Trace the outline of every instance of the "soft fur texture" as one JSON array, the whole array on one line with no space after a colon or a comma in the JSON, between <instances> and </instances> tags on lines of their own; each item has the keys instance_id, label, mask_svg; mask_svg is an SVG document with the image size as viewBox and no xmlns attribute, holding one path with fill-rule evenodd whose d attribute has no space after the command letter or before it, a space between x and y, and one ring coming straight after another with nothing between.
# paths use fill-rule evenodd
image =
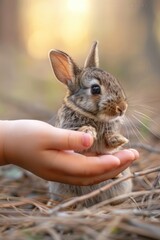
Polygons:
<instances>
[{"instance_id":1,"label":"soft fur texture","mask_svg":"<svg viewBox=\"0 0 160 240\"><path fill-rule=\"evenodd\" d=\"M124 114L127 108L126 96L119 82L109 73L99 68L98 63L99 63L98 54L97 41L92 46L89 54L85 62L84 68L80 69L74 62L70 56L65 53L58 50L52 50L50 53L50 59L55 74L59 81L66 85L68 89L68 91L61 108L59 109L55 126L61 128L77 130L91 133L95 139L92 147L86 151L98 154L103 154L117 151L119 147L128 142L126 138L119 133ZM76 186L65 184L50 182L50 191L54 199L55 197L54 193L66 196L79 196L90 192L93 190L97 189L114 180L113 179L91 186ZM127 180L127 181L120 183L103 193L85 202L85 206L89 206L100 201L122 194L130 192L132 189L132 184L131 180ZM124 175L129 172L129 168L121 173ZM92 92L93 87L99 90L99 92Z\"/></svg>"}]
</instances>

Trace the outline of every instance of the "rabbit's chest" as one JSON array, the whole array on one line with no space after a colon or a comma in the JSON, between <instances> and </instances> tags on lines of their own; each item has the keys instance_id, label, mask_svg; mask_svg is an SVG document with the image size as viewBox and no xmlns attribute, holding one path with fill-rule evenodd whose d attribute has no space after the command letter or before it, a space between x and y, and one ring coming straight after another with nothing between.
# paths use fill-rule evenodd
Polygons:
<instances>
[{"instance_id":1,"label":"rabbit's chest","mask_svg":"<svg viewBox=\"0 0 160 240\"><path fill-rule=\"evenodd\" d=\"M82 126L86 126L86 130L88 126L89 129L90 127L90 126L94 128L96 133L96 139L95 139L93 144L92 147L86 151L91 153L91 152L99 154L106 154L115 152L117 149L118 148L109 147L107 140L112 136L115 134L117 134L119 132L121 123L120 122L116 120L117 121L107 122L98 122L92 121L90 120L89 122L85 122Z\"/></svg>"},{"instance_id":2,"label":"rabbit's chest","mask_svg":"<svg viewBox=\"0 0 160 240\"><path fill-rule=\"evenodd\" d=\"M111 135L119 131L119 128L120 122L117 120L109 122L104 122L96 121L83 115L79 114L79 113L68 108L63 106L60 110L58 116L56 123L56 127L58 127L66 129L70 129L78 131L79 130L83 127L85 126L86 129L91 127L95 129L96 134L96 138L91 148L86 151L88 152L92 152L96 153L101 154L109 153L111 149L107 148L106 139L106 135Z\"/></svg>"},{"instance_id":3,"label":"rabbit's chest","mask_svg":"<svg viewBox=\"0 0 160 240\"><path fill-rule=\"evenodd\" d=\"M106 135L108 135L112 133L114 131L113 126L112 126L108 123L97 123L99 124L95 124L95 127L97 135L96 139L93 144L91 148L87 150L90 152L93 152L99 154L104 154L109 153L109 149L107 147L106 139Z\"/></svg>"}]
</instances>

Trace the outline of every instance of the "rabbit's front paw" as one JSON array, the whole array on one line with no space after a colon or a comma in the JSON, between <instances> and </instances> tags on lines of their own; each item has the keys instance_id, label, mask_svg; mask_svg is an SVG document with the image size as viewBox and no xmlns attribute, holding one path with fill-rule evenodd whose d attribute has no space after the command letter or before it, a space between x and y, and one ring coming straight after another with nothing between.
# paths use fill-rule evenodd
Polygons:
<instances>
[{"instance_id":1,"label":"rabbit's front paw","mask_svg":"<svg viewBox=\"0 0 160 240\"><path fill-rule=\"evenodd\" d=\"M127 139L123 136L119 134L120 135L112 135L111 137L107 138L107 142L110 148L111 147L116 148L125 144L128 143L128 139Z\"/></svg>"},{"instance_id":2,"label":"rabbit's front paw","mask_svg":"<svg viewBox=\"0 0 160 240\"><path fill-rule=\"evenodd\" d=\"M88 133L92 135L95 141L97 138L97 133L95 128L91 126L83 126L78 129L78 130L83 132Z\"/></svg>"}]
</instances>

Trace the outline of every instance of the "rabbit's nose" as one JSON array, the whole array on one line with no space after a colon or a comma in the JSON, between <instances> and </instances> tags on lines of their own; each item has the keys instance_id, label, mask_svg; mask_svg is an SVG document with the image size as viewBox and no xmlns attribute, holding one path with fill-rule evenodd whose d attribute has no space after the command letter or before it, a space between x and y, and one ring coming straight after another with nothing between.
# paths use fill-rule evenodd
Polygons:
<instances>
[{"instance_id":1,"label":"rabbit's nose","mask_svg":"<svg viewBox=\"0 0 160 240\"><path fill-rule=\"evenodd\" d=\"M120 116L122 116L125 112L127 109L127 105L128 107L127 103L121 102L116 106L116 113Z\"/></svg>"}]
</instances>

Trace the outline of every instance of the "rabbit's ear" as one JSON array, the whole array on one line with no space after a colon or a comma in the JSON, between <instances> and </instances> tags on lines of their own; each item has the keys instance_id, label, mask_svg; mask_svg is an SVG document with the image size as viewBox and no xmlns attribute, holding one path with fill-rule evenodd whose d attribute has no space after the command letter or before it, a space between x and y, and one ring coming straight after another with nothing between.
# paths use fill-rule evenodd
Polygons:
<instances>
[{"instance_id":1,"label":"rabbit's ear","mask_svg":"<svg viewBox=\"0 0 160 240\"><path fill-rule=\"evenodd\" d=\"M98 43L96 40L92 45L91 49L90 50L89 54L86 59L84 66L85 68L90 67L99 67L99 62L98 47Z\"/></svg>"},{"instance_id":2,"label":"rabbit's ear","mask_svg":"<svg viewBox=\"0 0 160 240\"><path fill-rule=\"evenodd\" d=\"M69 85L72 83L74 83L75 77L78 72L79 69L78 68L71 58L70 56L63 52L58 50L51 50L49 54L49 55L51 62L52 67L55 74L58 80L62 82L64 84L68 86Z\"/></svg>"}]
</instances>

